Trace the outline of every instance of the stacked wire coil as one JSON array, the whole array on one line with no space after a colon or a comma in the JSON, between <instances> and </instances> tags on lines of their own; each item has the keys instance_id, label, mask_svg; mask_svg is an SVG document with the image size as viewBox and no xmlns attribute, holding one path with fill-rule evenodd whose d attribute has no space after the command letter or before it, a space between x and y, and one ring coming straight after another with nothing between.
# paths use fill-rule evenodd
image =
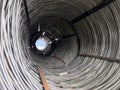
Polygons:
<instances>
[{"instance_id":1,"label":"stacked wire coil","mask_svg":"<svg viewBox=\"0 0 120 90\"><path fill-rule=\"evenodd\" d=\"M95 55L114 58L120 58L120 11L120 1L117 0L109 5L91 15L84 19L78 22L74 25L75 29L75 32L77 32L77 41L75 36L69 39L62 41L60 45L58 45L54 52L50 55L46 57L37 55L33 53L29 44L31 35L30 33L34 32L34 25L36 30L39 20L46 16L46 17L51 16L64 18L68 21L70 21L77 16L94 7L103 0L75 0L77 1L69 0L27 0L29 14L31 23L29 28L27 22L24 5L22 0L2 0L1 3L1 16L0 21L1 19L0 26L1 26L0 31L0 89L3 90L43 90L43 87L39 78L38 71L36 65L38 62L44 72L49 86L51 90L120 90L120 63L107 61L88 57L79 56L79 54L86 54ZM49 22L58 26L54 28L53 32L59 32L59 35L61 35L61 31L65 36L68 32L70 33L74 32L69 25L65 22L58 19L51 18L53 20ZM62 29L66 29L67 30L59 31L58 27ZM62 63L59 59L63 60ZM52 32L50 30L47 32Z\"/></svg>"}]
</instances>

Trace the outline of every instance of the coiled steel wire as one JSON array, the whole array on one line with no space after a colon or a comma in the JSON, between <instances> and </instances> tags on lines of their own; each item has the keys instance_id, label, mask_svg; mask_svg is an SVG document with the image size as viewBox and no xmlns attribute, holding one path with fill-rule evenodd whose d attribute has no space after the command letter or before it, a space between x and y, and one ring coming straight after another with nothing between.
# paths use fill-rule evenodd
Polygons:
<instances>
[{"instance_id":1,"label":"coiled steel wire","mask_svg":"<svg viewBox=\"0 0 120 90\"><path fill-rule=\"evenodd\" d=\"M45 21L41 19L45 16L51 16L60 17L70 21L81 14L87 11L96 6L104 0L27 0L28 9L30 18L30 27L28 27L28 22L26 17L24 4L22 0L3 0L0 2L1 6L0 11L1 16L0 21L1 19L0 26L1 26L0 31L0 90L43 90L43 86L39 77L37 67L36 65L39 64L43 71L48 84L51 90L120 90L120 62L112 62L104 60L97 58L84 56L80 56L80 54L84 54L100 56L118 59L119 61L120 55L120 0L116 0L116 1L110 4L73 25L75 28L75 32L77 32L77 37L72 37L68 39L61 42L57 47L52 55L45 57L41 57L32 52L30 45L30 40L31 34L34 30L34 26L38 24L39 20ZM62 34L66 35L73 32L69 26L64 22L62 22L58 19L51 18L51 24L53 19L55 25L61 24L57 27L54 27L53 34L59 32L58 36ZM63 29L63 31L59 31L58 27ZM48 32L52 32L49 29Z\"/></svg>"}]
</instances>

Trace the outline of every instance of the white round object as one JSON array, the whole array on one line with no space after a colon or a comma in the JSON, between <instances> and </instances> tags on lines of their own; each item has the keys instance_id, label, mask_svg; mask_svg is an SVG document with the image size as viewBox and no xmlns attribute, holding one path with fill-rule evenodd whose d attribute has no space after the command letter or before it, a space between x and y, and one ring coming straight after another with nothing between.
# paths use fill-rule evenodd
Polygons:
<instances>
[{"instance_id":1,"label":"white round object","mask_svg":"<svg viewBox=\"0 0 120 90\"><path fill-rule=\"evenodd\" d=\"M42 51L46 49L48 45L48 41L44 38L40 38L36 40L35 45L38 50Z\"/></svg>"}]
</instances>

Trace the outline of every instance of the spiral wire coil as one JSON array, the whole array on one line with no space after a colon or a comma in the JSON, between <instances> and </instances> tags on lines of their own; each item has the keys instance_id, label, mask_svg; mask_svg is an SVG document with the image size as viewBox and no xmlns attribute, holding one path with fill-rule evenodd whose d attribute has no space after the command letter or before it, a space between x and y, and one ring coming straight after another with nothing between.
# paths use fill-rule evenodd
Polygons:
<instances>
[{"instance_id":1,"label":"spiral wire coil","mask_svg":"<svg viewBox=\"0 0 120 90\"><path fill-rule=\"evenodd\" d=\"M39 64L43 71L48 84L51 90L120 90L120 62L119 64L120 55L120 0L116 0L116 1L99 10L78 22L74 24L75 30L72 30L70 26L65 21L61 21L61 19L53 18L42 20L44 16L52 16L61 17L69 21L73 20L74 18L91 9L96 6L104 0L43 0L27 0L28 9L29 13L30 21L30 27L28 24L28 20L27 18L23 0L2 0L0 3L1 4L0 17L1 22L0 23L0 90L43 90L43 86L39 77L38 70L36 65ZM46 25L53 24L57 26L50 27L50 30L45 30L48 32L53 34L57 33L56 36L60 36L75 33L77 33L77 35L66 40L61 41L61 45L60 43L55 50L51 55L46 57L42 56L42 57L38 55L33 52L29 43L31 35L35 28L38 24L39 20L46 23L48 20L52 20ZM118 60L118 62L111 62L108 60L104 60L103 61L101 57L107 57L112 58ZM101 56L98 58L94 56ZM94 55L90 57L89 55ZM52 27L53 33L51 30ZM59 23L62 25L58 25Z\"/></svg>"}]
</instances>

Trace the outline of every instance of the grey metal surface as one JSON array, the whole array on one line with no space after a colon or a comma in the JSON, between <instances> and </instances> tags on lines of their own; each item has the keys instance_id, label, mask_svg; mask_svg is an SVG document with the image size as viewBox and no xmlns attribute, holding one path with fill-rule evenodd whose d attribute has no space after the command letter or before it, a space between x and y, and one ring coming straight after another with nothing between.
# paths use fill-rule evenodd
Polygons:
<instances>
[{"instance_id":1,"label":"grey metal surface","mask_svg":"<svg viewBox=\"0 0 120 90\"><path fill-rule=\"evenodd\" d=\"M37 55L30 51L29 42L29 30L27 26L27 19L25 13L25 9L24 9L22 0L3 0L2 9L1 23L0 38L0 89L3 90L43 90L41 82L39 78L37 69L36 64L40 63L39 64L44 72L49 86L51 90L120 90L120 63L112 62L107 61L89 57L85 57L79 56L75 59L74 58L79 54L89 54L108 57L120 58L120 4L120 0L116 0L115 2L95 13L91 15L85 19L75 24L76 31L79 37L80 45L78 46L78 41L74 38L69 39L66 43L62 43L61 46L57 47L54 53L53 53L57 58L51 56L47 57L41 57ZM31 27L37 22L44 16L58 16L66 19L70 21L75 17L87 11L95 6L103 0L27 0L28 4L29 13L30 15ZM66 23L62 23L62 26L65 25L67 29L64 33L71 32L69 28ZM59 59L60 57L65 63L61 62ZM80 47L79 53L77 48ZM57 21L55 24L59 24ZM56 27L55 30L59 30Z\"/></svg>"}]
</instances>

